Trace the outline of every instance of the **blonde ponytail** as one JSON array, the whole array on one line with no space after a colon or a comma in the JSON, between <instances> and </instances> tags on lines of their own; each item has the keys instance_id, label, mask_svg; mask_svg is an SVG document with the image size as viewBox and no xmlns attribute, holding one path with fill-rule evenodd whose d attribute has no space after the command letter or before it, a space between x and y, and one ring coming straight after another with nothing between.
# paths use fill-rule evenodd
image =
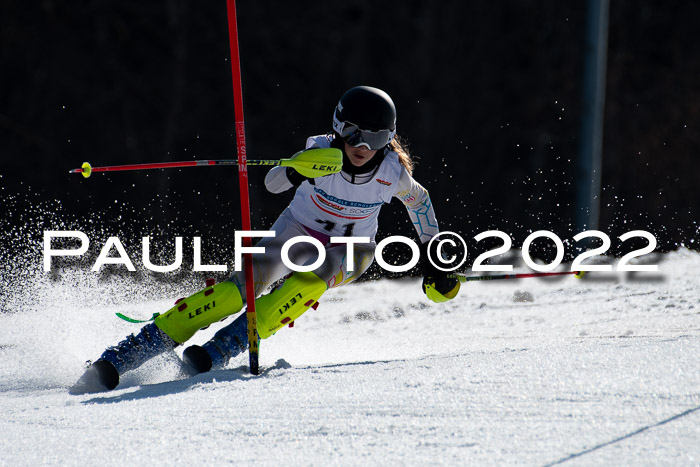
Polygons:
<instances>
[{"instance_id":1,"label":"blonde ponytail","mask_svg":"<svg viewBox=\"0 0 700 467\"><path fill-rule=\"evenodd\" d=\"M400 163L405 167L409 175L412 175L414 167L414 163L409 152L407 142L402 138L396 135L391 142L390 145L391 150L397 153L399 158Z\"/></svg>"}]
</instances>

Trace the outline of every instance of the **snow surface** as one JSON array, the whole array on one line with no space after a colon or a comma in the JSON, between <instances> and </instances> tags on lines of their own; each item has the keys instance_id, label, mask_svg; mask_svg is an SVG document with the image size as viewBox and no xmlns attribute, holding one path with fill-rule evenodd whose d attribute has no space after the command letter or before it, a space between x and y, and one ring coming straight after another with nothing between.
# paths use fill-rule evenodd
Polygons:
<instances>
[{"instance_id":1,"label":"snow surface","mask_svg":"<svg viewBox=\"0 0 700 467\"><path fill-rule=\"evenodd\" d=\"M0 465L128 465L133 464L384 465L545 465L560 462L575 465L700 465L700 253L682 250L663 255L659 273L591 274L582 280L564 277L464 284L458 298L444 305L430 304L421 293L418 279L372 281L328 291L317 311L308 311L292 329L285 329L261 344L261 376L247 375L247 354L232 360L226 369L183 380L176 355L161 356L124 378L114 392L80 396L68 395L67 388L82 374L83 364L139 327L114 318L116 311L143 318L170 307L174 297L197 290L158 290L159 298L138 296L144 282L67 272L21 287L4 303L0 321ZM192 342L203 343L216 329L199 333Z\"/></svg>"}]
</instances>

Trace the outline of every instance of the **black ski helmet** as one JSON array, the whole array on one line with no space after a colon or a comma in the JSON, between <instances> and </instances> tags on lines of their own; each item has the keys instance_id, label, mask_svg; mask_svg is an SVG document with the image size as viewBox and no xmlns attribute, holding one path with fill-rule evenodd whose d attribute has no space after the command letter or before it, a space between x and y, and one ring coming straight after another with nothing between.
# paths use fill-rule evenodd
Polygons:
<instances>
[{"instance_id":1,"label":"black ski helmet","mask_svg":"<svg viewBox=\"0 0 700 467\"><path fill-rule=\"evenodd\" d=\"M362 131L362 135L358 132L354 140L359 144L348 143L354 145L364 144L373 149L377 149L389 143L396 133L396 109L391 97L381 89L367 86L358 86L350 89L343 94L335 109L333 119L333 129L347 141L347 137L353 134L350 127L353 126Z\"/></svg>"}]
</instances>

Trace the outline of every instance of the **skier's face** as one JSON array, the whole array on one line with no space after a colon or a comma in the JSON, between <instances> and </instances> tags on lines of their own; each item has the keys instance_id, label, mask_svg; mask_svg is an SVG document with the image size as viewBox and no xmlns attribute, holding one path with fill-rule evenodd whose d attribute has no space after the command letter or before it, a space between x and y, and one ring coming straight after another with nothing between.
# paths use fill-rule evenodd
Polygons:
<instances>
[{"instance_id":1,"label":"skier's face","mask_svg":"<svg viewBox=\"0 0 700 467\"><path fill-rule=\"evenodd\" d=\"M376 154L377 150L373 150L369 149L363 145L359 147L354 147L346 143L345 144L345 153L353 166L360 167L367 163Z\"/></svg>"}]
</instances>

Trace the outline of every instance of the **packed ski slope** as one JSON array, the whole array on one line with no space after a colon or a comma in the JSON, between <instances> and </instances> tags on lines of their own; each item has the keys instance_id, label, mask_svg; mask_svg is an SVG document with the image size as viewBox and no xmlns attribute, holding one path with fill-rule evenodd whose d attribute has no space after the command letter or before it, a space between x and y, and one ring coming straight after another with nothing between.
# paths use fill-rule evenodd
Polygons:
<instances>
[{"instance_id":1,"label":"packed ski slope","mask_svg":"<svg viewBox=\"0 0 700 467\"><path fill-rule=\"evenodd\" d=\"M45 278L16 291L0 316L0 465L89 465L178 464L337 465L544 465L561 462L579 465L699 465L700 453L700 253L682 250L662 256L659 273L590 275L580 281L570 277L464 284L459 298L444 305L429 304L421 293L418 279L367 282L328 292L317 311L308 311L292 329L285 329L261 344L262 376L247 375L247 356L232 361L226 369L187 379L180 376L177 356L160 357L128 376L114 392L71 397L66 389L82 374L83 363L139 327L114 318L115 312L144 317L168 308L176 296L195 290L192 283L183 290L157 290L160 298L140 297L143 283L128 279L96 279L88 273ZM198 344L214 333L213 327L194 339Z\"/></svg>"}]
</instances>

